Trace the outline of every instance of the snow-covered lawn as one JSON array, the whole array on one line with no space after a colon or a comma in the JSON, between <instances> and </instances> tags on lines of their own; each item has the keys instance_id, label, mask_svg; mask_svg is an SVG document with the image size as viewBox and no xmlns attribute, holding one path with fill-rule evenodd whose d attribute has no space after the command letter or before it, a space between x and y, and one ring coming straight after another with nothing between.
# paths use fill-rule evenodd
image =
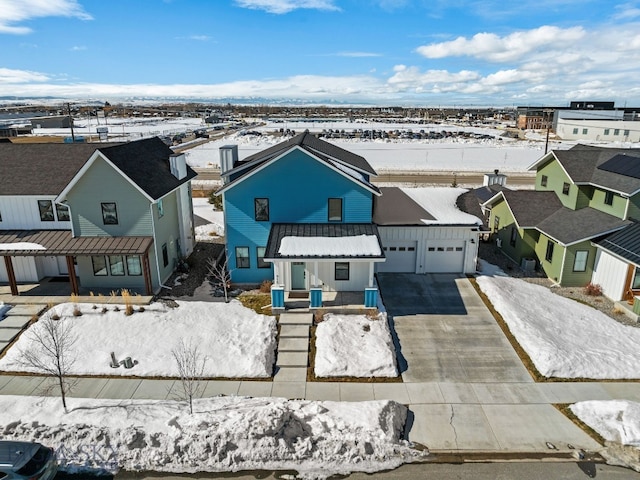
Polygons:
<instances>
[{"instance_id":1,"label":"snow-covered lawn","mask_svg":"<svg viewBox=\"0 0 640 480\"><path fill-rule=\"evenodd\" d=\"M189 415L185 404L173 401L69 399L70 412L64 415L59 398L1 396L0 401L0 423L4 439L36 440L57 450L59 459L70 470L102 469L113 472L119 469L176 472L262 470L296 470L305 478L321 478L358 471L369 472L394 468L405 462L424 458L426 453L413 450L401 437L407 414L407 408L392 401L356 402L352 403L299 401L271 398L223 397L194 400L194 415Z\"/></svg>"},{"instance_id":2,"label":"snow-covered lawn","mask_svg":"<svg viewBox=\"0 0 640 480\"><path fill-rule=\"evenodd\" d=\"M77 304L83 315L74 317L73 312L76 304L71 303L61 304L48 311L60 315L60 322L71 322L72 331L78 338L71 353L76 359L70 374L91 375L178 376L178 369L171 352L182 339L195 343L207 359L204 371L204 377L215 377L254 378L271 376L275 356L276 340L276 321L274 317L259 315L243 306L237 300L229 303L187 302L178 302L178 307L172 308L158 302L145 307L144 312L139 312L136 306L131 316L126 316L122 304L117 312L114 305L88 304ZM0 371L35 371L20 363L22 351L36 348L32 341L30 330L40 329L42 319L25 332L0 361ZM111 352L115 353L118 361L130 357L138 362L132 369L110 368Z\"/></svg>"},{"instance_id":3,"label":"snow-covered lawn","mask_svg":"<svg viewBox=\"0 0 640 480\"><path fill-rule=\"evenodd\" d=\"M202 225L195 228L196 237L196 241L203 241L210 240L214 237L224 235L224 212L220 210L215 210L213 206L208 202L208 198L193 198L193 211L195 215L209 222L208 224Z\"/></svg>"},{"instance_id":4,"label":"snow-covered lawn","mask_svg":"<svg viewBox=\"0 0 640 480\"><path fill-rule=\"evenodd\" d=\"M478 284L508 325L511 332L527 353L540 373L546 377L608 379L631 379L640 378L640 328L622 325L598 310L553 293L548 288L492 272L490 266L482 269L488 273L477 278Z\"/></svg>"},{"instance_id":5,"label":"snow-covered lawn","mask_svg":"<svg viewBox=\"0 0 640 480\"><path fill-rule=\"evenodd\" d=\"M571 410L579 419L590 427L606 440L620 443L624 445L631 445L640 447L640 403L623 400L613 400L609 401L587 401L579 402L570 406Z\"/></svg>"},{"instance_id":6,"label":"snow-covered lawn","mask_svg":"<svg viewBox=\"0 0 640 480\"><path fill-rule=\"evenodd\" d=\"M337 377L341 376L360 377L394 377L398 375L396 364L395 352L385 312L381 313L375 320L364 315L348 315L326 314L323 321L317 326L316 335L315 375L319 377Z\"/></svg>"}]
</instances>

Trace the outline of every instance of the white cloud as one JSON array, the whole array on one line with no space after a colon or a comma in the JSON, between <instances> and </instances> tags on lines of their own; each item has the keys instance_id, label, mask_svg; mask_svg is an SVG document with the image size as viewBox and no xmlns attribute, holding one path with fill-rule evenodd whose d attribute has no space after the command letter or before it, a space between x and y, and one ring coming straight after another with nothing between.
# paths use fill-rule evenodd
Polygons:
<instances>
[{"instance_id":1,"label":"white cloud","mask_svg":"<svg viewBox=\"0 0 640 480\"><path fill-rule=\"evenodd\" d=\"M616 13L611 17L615 20L628 20L635 19L640 17L640 7L635 3L628 3L617 5L615 7Z\"/></svg>"},{"instance_id":2,"label":"white cloud","mask_svg":"<svg viewBox=\"0 0 640 480\"><path fill-rule=\"evenodd\" d=\"M5 68L0 68L0 84L18 84L32 82L43 82L49 80L49 77L41 73L22 70L18 70Z\"/></svg>"},{"instance_id":3,"label":"white cloud","mask_svg":"<svg viewBox=\"0 0 640 480\"><path fill-rule=\"evenodd\" d=\"M86 51L87 49L87 47L85 46L74 46L69 50L74 51Z\"/></svg>"},{"instance_id":4,"label":"white cloud","mask_svg":"<svg viewBox=\"0 0 640 480\"><path fill-rule=\"evenodd\" d=\"M91 16L83 10L82 6L77 3L77 0L0 0L0 33L13 34L27 34L32 31L30 28L19 24L33 18L54 16L75 17L84 20L92 20Z\"/></svg>"},{"instance_id":5,"label":"white cloud","mask_svg":"<svg viewBox=\"0 0 640 480\"><path fill-rule=\"evenodd\" d=\"M250 9L263 10L269 13L280 14L285 14L298 9L309 9L331 11L339 11L340 9L334 4L334 0L236 0L236 4L241 7Z\"/></svg>"},{"instance_id":6,"label":"white cloud","mask_svg":"<svg viewBox=\"0 0 640 480\"><path fill-rule=\"evenodd\" d=\"M516 60L531 52L544 48L556 48L569 46L577 42L585 36L585 32L582 27L575 27L564 29L553 26L542 26L533 30L515 32L503 37L490 33L479 33L468 39L464 37L459 37L451 41L430 44L425 46L418 47L417 52L427 58L432 59L461 56L468 56L495 62L504 62Z\"/></svg>"}]
</instances>

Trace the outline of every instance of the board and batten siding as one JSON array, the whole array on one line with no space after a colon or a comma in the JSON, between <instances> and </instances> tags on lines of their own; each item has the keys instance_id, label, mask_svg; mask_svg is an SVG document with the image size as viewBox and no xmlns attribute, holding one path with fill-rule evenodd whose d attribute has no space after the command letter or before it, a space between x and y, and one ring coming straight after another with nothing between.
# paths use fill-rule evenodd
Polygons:
<instances>
[{"instance_id":1,"label":"board and batten siding","mask_svg":"<svg viewBox=\"0 0 640 480\"><path fill-rule=\"evenodd\" d=\"M0 230L9 230L14 229L19 230L38 229L71 230L71 221L57 221L57 212L55 212L55 196L48 196L0 196L0 214L2 217L0 224ZM42 221L40 217L40 213L38 205L38 200L51 200L53 207L55 221Z\"/></svg>"},{"instance_id":2,"label":"board and batten siding","mask_svg":"<svg viewBox=\"0 0 640 480\"><path fill-rule=\"evenodd\" d=\"M338 291L362 291L364 296L364 289L368 286L369 276L369 262L365 261L349 262L349 280L335 280L335 261L318 261L318 278L315 277L315 262L311 260L305 262L305 274L306 282L305 289L316 287L321 287L323 291L333 292ZM291 262L278 262L280 270L279 280L284 284L285 290L291 290ZM344 259L337 262L348 262L348 259Z\"/></svg>"},{"instance_id":3,"label":"board and batten siding","mask_svg":"<svg viewBox=\"0 0 640 480\"><path fill-rule=\"evenodd\" d=\"M70 206L74 235L79 236L149 236L153 235L149 200L125 178L99 156L85 173L70 190L67 197ZM105 225L102 216L101 203L112 202L116 204L118 219L118 225Z\"/></svg>"},{"instance_id":4,"label":"board and batten siding","mask_svg":"<svg viewBox=\"0 0 640 480\"><path fill-rule=\"evenodd\" d=\"M439 226L435 225L429 226L377 226L383 247L393 242L404 241L409 242L413 241L417 242L416 251L416 259L415 274L428 273L427 250L430 245L441 245L447 242L458 245L463 244L466 250L463 254L464 258L463 273L472 273L476 272L477 250L479 239L479 233L476 226Z\"/></svg>"},{"instance_id":5,"label":"board and batten siding","mask_svg":"<svg viewBox=\"0 0 640 480\"><path fill-rule=\"evenodd\" d=\"M16 256L11 258L15 276L17 282L37 282L42 278L41 274L38 270L35 259L35 257ZM8 282L8 276L5 265L4 259L0 259L0 282Z\"/></svg>"},{"instance_id":6,"label":"board and batten siding","mask_svg":"<svg viewBox=\"0 0 640 480\"><path fill-rule=\"evenodd\" d=\"M613 255L601 249L597 249L593 274L591 282L600 285L605 296L614 301L618 301L623 299L627 273L628 269L628 263Z\"/></svg>"},{"instance_id":7,"label":"board and batten siding","mask_svg":"<svg viewBox=\"0 0 640 480\"><path fill-rule=\"evenodd\" d=\"M257 269L257 247L265 247L267 242L272 223L328 223L328 198L343 198L343 218L341 223L371 223L372 207L372 193L300 150L294 149L275 162L241 182L224 193L225 231L227 241L229 264L233 281L237 283L259 283L273 278L272 269ZM269 198L269 221L255 221L254 198ZM235 246L249 247L250 269L236 269Z\"/></svg>"}]
</instances>

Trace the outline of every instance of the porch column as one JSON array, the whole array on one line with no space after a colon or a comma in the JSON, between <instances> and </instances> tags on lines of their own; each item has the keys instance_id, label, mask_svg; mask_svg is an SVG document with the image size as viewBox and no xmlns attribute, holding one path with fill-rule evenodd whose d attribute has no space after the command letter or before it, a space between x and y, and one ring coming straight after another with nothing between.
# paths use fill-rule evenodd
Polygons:
<instances>
[{"instance_id":1,"label":"porch column","mask_svg":"<svg viewBox=\"0 0 640 480\"><path fill-rule=\"evenodd\" d=\"M145 285L146 295L153 295L153 289L151 279L150 265L148 257L148 250L142 256L142 261L144 281Z\"/></svg>"},{"instance_id":2,"label":"porch column","mask_svg":"<svg viewBox=\"0 0 640 480\"><path fill-rule=\"evenodd\" d=\"M365 308L377 308L378 290L374 285L374 263L372 260L369 264L369 281L368 286L365 290L364 294L365 300Z\"/></svg>"},{"instance_id":3,"label":"porch column","mask_svg":"<svg viewBox=\"0 0 640 480\"><path fill-rule=\"evenodd\" d=\"M314 280L313 284L310 289L310 308L312 309L321 308L323 303L322 302L322 289L319 285L318 278L318 260L314 262Z\"/></svg>"},{"instance_id":4,"label":"porch column","mask_svg":"<svg viewBox=\"0 0 640 480\"><path fill-rule=\"evenodd\" d=\"M66 259L67 268L68 272L72 294L79 295L79 286L78 281L75 270L74 261L74 257L67 254Z\"/></svg>"},{"instance_id":5,"label":"porch column","mask_svg":"<svg viewBox=\"0 0 640 480\"><path fill-rule=\"evenodd\" d=\"M279 284L280 268L280 262L274 261L273 264L274 269L273 284L277 285Z\"/></svg>"},{"instance_id":6,"label":"porch column","mask_svg":"<svg viewBox=\"0 0 640 480\"><path fill-rule=\"evenodd\" d=\"M374 268L375 264L372 260L369 264L369 272L368 285L369 287L373 287L374 283Z\"/></svg>"},{"instance_id":7,"label":"porch column","mask_svg":"<svg viewBox=\"0 0 640 480\"><path fill-rule=\"evenodd\" d=\"M12 261L10 256L4 256L4 260L8 278L10 286L10 290L12 295L17 296L19 295L15 274L13 267Z\"/></svg>"},{"instance_id":8,"label":"porch column","mask_svg":"<svg viewBox=\"0 0 640 480\"><path fill-rule=\"evenodd\" d=\"M316 287L318 286L318 261L315 261L314 264L314 282L313 286Z\"/></svg>"}]
</instances>

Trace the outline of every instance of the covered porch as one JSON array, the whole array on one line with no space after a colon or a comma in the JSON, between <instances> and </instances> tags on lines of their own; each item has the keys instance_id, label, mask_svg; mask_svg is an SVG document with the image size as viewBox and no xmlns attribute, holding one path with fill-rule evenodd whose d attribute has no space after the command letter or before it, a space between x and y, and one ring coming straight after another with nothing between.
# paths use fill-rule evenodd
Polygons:
<instances>
[{"instance_id":1,"label":"covered porch","mask_svg":"<svg viewBox=\"0 0 640 480\"><path fill-rule=\"evenodd\" d=\"M378 233L374 224L274 224L271 229L264 260L273 264L273 284L271 288L272 309L279 310L298 308L316 309L349 305L349 308L376 308L378 299L378 291L375 281L375 263L385 261Z\"/></svg>"},{"instance_id":2,"label":"covered porch","mask_svg":"<svg viewBox=\"0 0 640 480\"><path fill-rule=\"evenodd\" d=\"M1 269L8 285L10 294L17 297L26 290L19 288L19 284L37 284L41 279L52 276L47 274L47 260L57 265L61 276L68 277L69 294L77 295L81 293L80 281L76 271L76 261L78 257L86 257L101 256L105 258L121 259L123 268L126 257L137 257L140 267L141 286L146 295L152 295L153 291L149 258L149 251L153 243L153 237L73 237L70 230L9 230L0 232L0 256L2 260ZM20 270L17 275L17 266Z\"/></svg>"}]
</instances>

